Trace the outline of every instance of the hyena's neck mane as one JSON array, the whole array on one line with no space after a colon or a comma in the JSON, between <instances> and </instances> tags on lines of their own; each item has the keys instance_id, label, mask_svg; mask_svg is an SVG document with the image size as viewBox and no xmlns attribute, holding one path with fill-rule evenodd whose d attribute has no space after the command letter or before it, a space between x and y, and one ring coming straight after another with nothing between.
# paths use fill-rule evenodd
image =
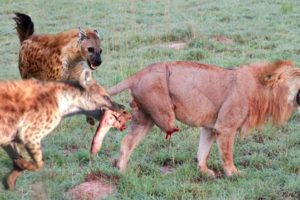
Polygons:
<instances>
[{"instance_id":1,"label":"hyena's neck mane","mask_svg":"<svg viewBox=\"0 0 300 200\"><path fill-rule=\"evenodd\" d=\"M59 81L57 82L62 83L63 86L70 89L71 90L75 90L81 93L85 91L85 88L84 88L80 85L78 81L70 80L66 80L68 81Z\"/></svg>"},{"instance_id":2,"label":"hyena's neck mane","mask_svg":"<svg viewBox=\"0 0 300 200\"><path fill-rule=\"evenodd\" d=\"M76 29L72 29L67 31L55 34L49 34L33 35L31 39L33 42L37 42L45 46L45 47L54 48L59 48L65 46L71 42L72 41L77 39L78 37L78 30Z\"/></svg>"},{"instance_id":3,"label":"hyena's neck mane","mask_svg":"<svg viewBox=\"0 0 300 200\"><path fill-rule=\"evenodd\" d=\"M76 65L76 64L85 60L85 56L84 54L78 38L78 30L76 29L65 32L64 32L59 35L60 40L63 40L64 45L61 46L61 57L64 65L68 67L72 67Z\"/></svg>"},{"instance_id":4,"label":"hyena's neck mane","mask_svg":"<svg viewBox=\"0 0 300 200\"><path fill-rule=\"evenodd\" d=\"M44 47L52 50L53 54L58 54L58 55L62 61L64 66L68 66L67 67L76 65L77 63L85 60L79 41L78 34L79 34L78 29L71 29L71 30L63 32L56 34L52 34L36 35L32 36L31 40L39 44Z\"/></svg>"}]
</instances>

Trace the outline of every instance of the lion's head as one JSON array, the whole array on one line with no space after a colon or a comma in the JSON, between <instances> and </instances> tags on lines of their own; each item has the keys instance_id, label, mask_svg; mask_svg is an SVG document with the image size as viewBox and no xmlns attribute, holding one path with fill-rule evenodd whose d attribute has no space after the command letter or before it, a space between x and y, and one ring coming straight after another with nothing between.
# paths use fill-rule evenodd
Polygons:
<instances>
[{"instance_id":1,"label":"lion's head","mask_svg":"<svg viewBox=\"0 0 300 200\"><path fill-rule=\"evenodd\" d=\"M263 74L262 79L263 77L263 84L269 88L272 88L273 94L277 96L286 94L287 96L287 103L295 108L298 108L300 111L300 68L295 67L292 61L286 60L280 60L278 61L269 65L271 65L270 70Z\"/></svg>"},{"instance_id":2,"label":"lion's head","mask_svg":"<svg viewBox=\"0 0 300 200\"><path fill-rule=\"evenodd\" d=\"M300 69L294 66L293 62L286 60L280 60L275 62L269 63L261 63L252 65L256 75L259 85L256 89L255 95L251 96L249 102L249 116L244 125L242 129L243 134L248 132L247 130L258 127L270 119L273 123L275 125L279 126L286 122L293 112L298 109L300 112Z\"/></svg>"}]
</instances>

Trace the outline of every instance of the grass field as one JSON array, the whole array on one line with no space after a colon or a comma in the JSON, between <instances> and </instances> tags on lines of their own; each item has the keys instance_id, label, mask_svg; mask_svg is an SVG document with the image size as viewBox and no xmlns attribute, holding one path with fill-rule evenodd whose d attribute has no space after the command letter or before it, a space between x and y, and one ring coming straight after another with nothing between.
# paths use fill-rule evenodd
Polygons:
<instances>
[{"instance_id":1,"label":"grass field","mask_svg":"<svg viewBox=\"0 0 300 200\"><path fill-rule=\"evenodd\" d=\"M36 33L55 33L79 26L97 28L103 38L103 58L104 62L93 76L105 87L112 86L145 66L154 62L173 60L192 60L227 67L263 60L290 59L300 66L300 1L260 0L216 0L212 1L196 0L148 0L115 0L109 1L99 0L75 1L61 0L30 0L26 1L14 0L0 0L0 80L19 79L18 64L19 43L12 18L15 11L29 14L34 22ZM39 173L26 172L18 181L16 191L6 191L0 183L0 199L68 199L67 191L82 182L90 172L100 172L116 180L116 192L106 199L278 199L300 199L300 116L296 113L283 128L274 128L268 125L256 131L244 139L237 138L235 145L235 164L241 171L241 176L230 178L221 177L215 180L201 175L197 169L197 164L194 160L198 144L199 130L178 123L182 132L173 135L170 142L164 140L164 133L155 127L132 155L127 172L123 174L111 167L112 160L118 156L121 138L128 132L110 131L100 153L90 160L89 155L90 142L96 128L87 125L83 116L65 119L53 134L43 140L43 152L46 165ZM0 149L0 177L1 179L11 170L11 162L4 152ZM216 171L222 173L222 167L216 146L214 146L208 165ZM127 106L130 99L128 93L124 92L114 98L119 102ZM174 42L182 42L186 44L186 48L179 50L169 48ZM166 174L160 173L163 165L172 166L173 172Z\"/></svg>"}]
</instances>

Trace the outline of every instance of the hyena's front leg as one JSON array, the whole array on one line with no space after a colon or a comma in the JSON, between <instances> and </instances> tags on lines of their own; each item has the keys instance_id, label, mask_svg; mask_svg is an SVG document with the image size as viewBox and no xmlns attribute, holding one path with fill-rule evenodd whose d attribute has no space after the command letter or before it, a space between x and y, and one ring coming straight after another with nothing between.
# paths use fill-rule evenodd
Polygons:
<instances>
[{"instance_id":1,"label":"hyena's front leg","mask_svg":"<svg viewBox=\"0 0 300 200\"><path fill-rule=\"evenodd\" d=\"M15 160L22 159L22 158L19 154L14 143L11 143L10 145L3 147L3 148L9 156L13 162L13 169L8 175L6 180L7 188L8 189L10 190L15 188L17 179L22 173L22 171L25 169L20 168L15 162Z\"/></svg>"}]
</instances>

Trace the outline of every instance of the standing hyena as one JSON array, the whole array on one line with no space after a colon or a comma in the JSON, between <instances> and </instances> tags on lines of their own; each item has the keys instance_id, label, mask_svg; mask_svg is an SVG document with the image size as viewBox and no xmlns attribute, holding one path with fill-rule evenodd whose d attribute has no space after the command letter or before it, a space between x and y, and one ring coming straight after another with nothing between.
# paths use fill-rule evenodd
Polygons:
<instances>
[{"instance_id":1,"label":"standing hyena","mask_svg":"<svg viewBox=\"0 0 300 200\"><path fill-rule=\"evenodd\" d=\"M21 13L15 13L17 17L13 17L17 25L16 27L21 45L19 55L19 67L20 73L23 79L34 78L47 81L52 80L77 80L81 72L84 68L81 61L87 61L88 66L94 71L101 63L101 55L102 51L101 46L101 41L96 30L84 29L86 30L77 29L73 29L56 34L40 34L38 35L34 34L34 25L29 16Z\"/></svg>"},{"instance_id":2,"label":"standing hyena","mask_svg":"<svg viewBox=\"0 0 300 200\"><path fill-rule=\"evenodd\" d=\"M82 61L86 60L90 69L94 70L102 63L101 56L102 51L101 46L101 41L96 30L93 31L89 29L81 30L83 29L74 29L56 34L42 34L38 35L34 34L34 24L29 16L21 13L15 13L16 17L12 18L16 21L16 28L21 45L19 55L19 68L22 79L34 78L45 81L64 80L78 80L79 76L84 68ZM93 119L87 116L87 121L92 125L95 123Z\"/></svg>"},{"instance_id":3,"label":"standing hyena","mask_svg":"<svg viewBox=\"0 0 300 200\"><path fill-rule=\"evenodd\" d=\"M0 145L8 154L13 161L14 168L8 177L7 182L8 188L11 189L15 187L17 177L20 176L23 170L28 170L35 171L41 169L44 164L42 157L41 144L41 139L47 135L58 126L63 117L78 114L90 114L99 115L102 108L108 108L114 110L121 108L121 106L112 102L108 94L104 88L99 85L92 79L91 70L85 69L81 74L79 82L44 82L36 80L30 80L8 81L0 83ZM27 161L19 155L15 145L24 146L26 150L34 162Z\"/></svg>"}]
</instances>

